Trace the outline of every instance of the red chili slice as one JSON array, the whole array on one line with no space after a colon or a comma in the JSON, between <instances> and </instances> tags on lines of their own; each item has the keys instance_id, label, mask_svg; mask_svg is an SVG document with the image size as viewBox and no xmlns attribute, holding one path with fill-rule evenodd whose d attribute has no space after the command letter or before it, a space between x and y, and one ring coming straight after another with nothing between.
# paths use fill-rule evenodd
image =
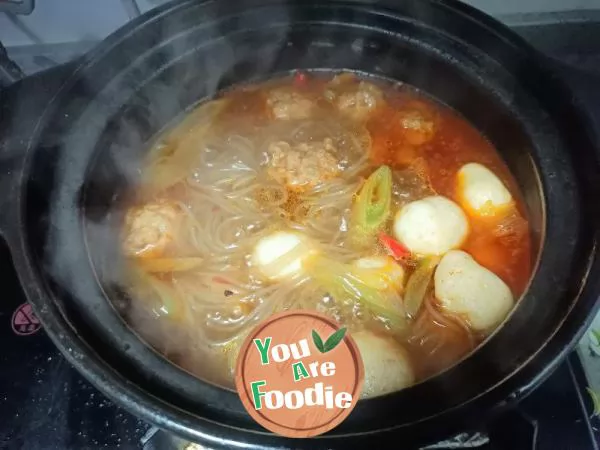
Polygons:
<instances>
[{"instance_id":1,"label":"red chili slice","mask_svg":"<svg viewBox=\"0 0 600 450\"><path fill-rule=\"evenodd\" d=\"M307 77L305 73L301 72L297 72L294 76L294 84L299 87L303 86L305 85L307 81Z\"/></svg>"},{"instance_id":2,"label":"red chili slice","mask_svg":"<svg viewBox=\"0 0 600 450\"><path fill-rule=\"evenodd\" d=\"M382 244L394 259L398 260L402 260L406 259L410 256L411 252L402 244L394 239L390 236L380 231L379 235L379 239Z\"/></svg>"}]
</instances>

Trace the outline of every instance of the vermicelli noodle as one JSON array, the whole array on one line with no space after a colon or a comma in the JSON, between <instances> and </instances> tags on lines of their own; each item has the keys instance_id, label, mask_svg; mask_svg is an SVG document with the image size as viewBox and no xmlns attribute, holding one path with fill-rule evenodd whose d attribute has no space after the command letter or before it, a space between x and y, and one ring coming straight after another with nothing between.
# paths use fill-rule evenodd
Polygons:
<instances>
[{"instance_id":1,"label":"vermicelli noodle","mask_svg":"<svg viewBox=\"0 0 600 450\"><path fill-rule=\"evenodd\" d=\"M146 160L123 231L125 242L141 242L137 248L126 249L128 265L122 281L132 300L126 319L145 340L183 368L204 379L231 388L232 368L241 341L256 324L276 312L298 309L318 310L347 327L350 334L363 330L391 339L406 348L418 380L447 368L473 349L485 334L475 332L468 317L447 312L434 294L433 283L419 286L426 295L417 297L418 312L414 317L405 313L403 303L407 281L426 255L413 253L404 257L392 253L379 234L394 234L395 213L408 203L434 195L455 196L443 178L455 175L458 166L475 157L467 148L477 148L486 156L494 151L482 137L457 151L460 129L467 135L464 119L412 91L396 91L391 86L372 87L349 100L335 100L348 89L362 89L366 84L339 84L324 97L329 81L316 77L300 87L288 79L256 87L268 98L277 86L294 90L298 96L309 91L315 99L309 114L297 104L257 103L256 89L232 91L191 111L183 120L155 140ZM381 167L389 169L389 205L380 194L373 194L371 209L362 216L368 226L374 224L365 245L358 246L348 237L355 224L359 194ZM403 107L416 99L436 112L436 135L428 141L405 139L397 134L403 123L396 117ZM512 252L502 264L527 274L528 241L523 233L510 235ZM473 227L465 246L477 246L479 233L492 233L487 229ZM373 88L383 92L375 108L363 99ZM321 278L310 267L318 261L332 273ZM505 280L516 293L520 280ZM487 164L497 170L504 170L500 162ZM298 239L291 250L281 250L294 239ZM415 154L408 164L401 158ZM454 159L445 159L445 147ZM492 230L505 229L494 224Z\"/></svg>"}]
</instances>

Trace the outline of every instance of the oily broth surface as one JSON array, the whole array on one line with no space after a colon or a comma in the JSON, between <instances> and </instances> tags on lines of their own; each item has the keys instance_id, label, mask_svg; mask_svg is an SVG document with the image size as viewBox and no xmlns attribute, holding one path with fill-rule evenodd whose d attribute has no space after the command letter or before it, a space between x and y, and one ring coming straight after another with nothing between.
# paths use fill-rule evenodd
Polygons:
<instances>
[{"instance_id":1,"label":"oily broth surface","mask_svg":"<svg viewBox=\"0 0 600 450\"><path fill-rule=\"evenodd\" d=\"M394 208L435 193L457 201L455 174L464 163L479 162L493 171L507 186L522 213L525 209L513 177L491 144L459 114L408 87L376 83L384 94L384 106L377 107L367 119L356 121L340 115L326 97L329 77L306 77L299 88L313 103L314 109L308 118L281 121L274 117L267 96L272 89L294 87L298 78L288 78L235 89L222 95L223 104L212 115L206 132L193 118L194 112L163 135L153 147L149 167L160 158L168 162L178 149L191 145L202 157L184 158L186 175L164 189L157 189L151 176L133 191L132 209L154 201L167 202L183 211L185 216L163 257L201 257L204 264L187 272L141 273L133 261L134 274L127 273L123 282L132 299L127 320L142 337L171 361L201 378L228 388L233 387L231 368L239 344L255 324L274 312L296 308L314 309L329 315L353 332L365 329L396 339L407 350L418 381L447 368L476 347L484 336L472 331L464 318L444 315L431 291L407 333L399 337L386 322L366 312L360 304L346 299L335 299L306 277L277 283L275 287L256 276L250 256L257 240L265 234L290 227L321 243L323 249L344 262L365 256L386 254L384 249L376 245L366 251L352 251L345 242L352 201L363 180L383 163L394 169ZM270 178L265 167L269 143L283 140L292 144L320 142L330 138L339 155L340 179L325 180L307 193L285 188ZM517 298L523 293L531 273L531 251L528 229L509 238L496 236L491 223L469 216L470 234L461 248L501 278ZM413 108L434 119L436 127L432 139L423 143L400 136L396 125L398 113ZM160 296L149 287L148 280L160 284ZM189 232L190 223L203 232Z\"/></svg>"},{"instance_id":2,"label":"oily broth surface","mask_svg":"<svg viewBox=\"0 0 600 450\"><path fill-rule=\"evenodd\" d=\"M490 142L466 120L455 111L434 101L412 89L393 91L390 101L391 108L383 110L368 123L368 128L372 135L380 137L372 150L374 162L394 164L409 164L419 158L424 160L429 169L429 180L433 189L439 194L458 202L455 177L458 170L466 163L473 162L483 164L495 173L509 189L522 215L527 211L517 184L508 168ZM469 253L482 265L498 275L510 286L512 291L520 295L525 289L531 275L532 267L530 233L524 233L515 240L501 240L493 237L490 223L470 216L471 232L462 248ZM426 105L436 112L438 126L431 141L419 147L418 154L414 151L407 151L401 140L396 138L392 125L396 107L400 108L407 103L414 103Z\"/></svg>"}]
</instances>

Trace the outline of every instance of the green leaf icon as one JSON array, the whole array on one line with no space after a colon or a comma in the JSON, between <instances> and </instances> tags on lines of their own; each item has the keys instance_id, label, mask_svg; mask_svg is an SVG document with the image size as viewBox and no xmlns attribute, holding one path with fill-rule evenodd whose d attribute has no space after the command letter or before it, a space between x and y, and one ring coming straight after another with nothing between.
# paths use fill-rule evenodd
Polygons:
<instances>
[{"instance_id":1,"label":"green leaf icon","mask_svg":"<svg viewBox=\"0 0 600 450\"><path fill-rule=\"evenodd\" d=\"M322 353L324 353L324 345L322 340L318 333L317 334L316 330L312 330L312 335L313 341L318 350Z\"/></svg>"},{"instance_id":2,"label":"green leaf icon","mask_svg":"<svg viewBox=\"0 0 600 450\"><path fill-rule=\"evenodd\" d=\"M331 335L327 340L324 345L324 349L323 354L332 350L341 342L344 337L346 332L346 328L345 327L338 330Z\"/></svg>"},{"instance_id":3,"label":"green leaf icon","mask_svg":"<svg viewBox=\"0 0 600 450\"><path fill-rule=\"evenodd\" d=\"M313 341L318 350L322 353L326 353L332 350L341 342L344 337L346 332L346 328L345 327L336 331L323 343L322 339L316 331L317 330L312 330L312 335Z\"/></svg>"}]
</instances>

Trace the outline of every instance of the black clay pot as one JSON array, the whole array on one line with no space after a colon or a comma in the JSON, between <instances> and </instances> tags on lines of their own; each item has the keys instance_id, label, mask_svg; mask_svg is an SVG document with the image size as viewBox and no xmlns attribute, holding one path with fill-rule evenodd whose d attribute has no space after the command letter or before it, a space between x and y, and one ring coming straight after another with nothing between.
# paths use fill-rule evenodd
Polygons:
<instances>
[{"instance_id":1,"label":"black clay pot","mask_svg":"<svg viewBox=\"0 0 600 450\"><path fill-rule=\"evenodd\" d=\"M572 96L547 67L545 59L501 24L458 2L438 0L369 3L349 2L222 1L178 1L144 15L108 38L89 55L53 99L33 135L24 158L14 160L10 178L2 183L11 193L3 207L0 229L8 241L23 288L50 337L77 369L108 396L142 418L212 448L383 448L390 438L407 447L438 439L452 432L476 425L498 410L525 395L551 371L570 349L593 312L600 289L597 249L599 213L597 143ZM491 140L509 165L524 193L532 224L536 255L535 273L527 291L503 326L469 357L438 376L401 392L360 402L349 418L332 432L313 440L289 440L267 433L249 418L235 393L202 382L163 359L132 333L106 295L116 295L104 281L105 270L119 270L108 245L96 255L89 251L102 239L101 224L114 220L124 189L150 139L185 109L237 83L267 79L296 69L330 71L344 69L412 84L459 111Z\"/></svg>"}]
</instances>

